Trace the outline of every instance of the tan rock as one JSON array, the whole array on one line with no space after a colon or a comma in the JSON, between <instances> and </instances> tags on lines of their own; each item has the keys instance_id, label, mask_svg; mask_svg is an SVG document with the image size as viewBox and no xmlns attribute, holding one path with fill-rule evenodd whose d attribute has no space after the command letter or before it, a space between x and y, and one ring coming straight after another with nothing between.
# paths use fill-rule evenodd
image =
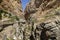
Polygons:
<instances>
[{"instance_id":1,"label":"tan rock","mask_svg":"<svg viewBox=\"0 0 60 40\"><path fill-rule=\"evenodd\" d=\"M34 32L34 33L36 33L36 34L34 34L36 37L35 37L35 40L40 40L41 37L40 36L41 36L41 31L43 34L42 35L46 34L45 32L47 31L44 30L44 28L43 28L44 32L42 32L42 30L38 28L36 28L37 27L37 25L40 25L39 27L41 27L41 25L40 24L42 24L42 27L45 27L44 24L42 24L42 23L46 22L47 24L49 24L50 26L53 27L52 22L54 25L57 25L53 22L56 21L60 19L60 15L56 15L56 14L59 14L60 12L56 10L60 10L60 3L59 4L60 0L31 0L27 6L25 10L25 15L24 15L27 22L31 24L32 22L34 22L34 25L33 28L34 28L34 30L38 30L36 32L34 31L32 33ZM45 38L43 38L43 36L42 37L43 39L41 39L41 40L47 40L48 39L48 37ZM28 35L28 37L30 36L31 37L30 34L27 34L25 37L27 37L27 35ZM57 40L59 40L59 36L57 36ZM59 34L59 31L58 30L56 34ZM28 28L31 28L31 27L28 27L26 31L28 30ZM32 40L33 40L34 36L32 36ZM58 28L56 28L55 26L56 30L58 29L59 30ZM53 28L53 31L55 31L56 32L54 29L54 28ZM25 39L28 40L29 38ZM46 27L49 27L49 26L46 26ZM49 33L47 35L50 35ZM37 32L39 31L40 33ZM51 23L50 25L49 23ZM48 28L47 28L48 29ZM30 30L31 31L31 30ZM40 31L39 30L40 30ZM49 31L48 31L49 32ZM33 35L33 34L32 34ZM39 38L40 37L40 38ZM47 39L46 38L47 38ZM30 40L31 40L31 39Z\"/></svg>"},{"instance_id":2,"label":"tan rock","mask_svg":"<svg viewBox=\"0 0 60 40\"><path fill-rule=\"evenodd\" d=\"M0 9L2 9L14 14L14 15L21 16L22 14L22 8L21 1L19 0L3 0L0 4Z\"/></svg>"}]
</instances>

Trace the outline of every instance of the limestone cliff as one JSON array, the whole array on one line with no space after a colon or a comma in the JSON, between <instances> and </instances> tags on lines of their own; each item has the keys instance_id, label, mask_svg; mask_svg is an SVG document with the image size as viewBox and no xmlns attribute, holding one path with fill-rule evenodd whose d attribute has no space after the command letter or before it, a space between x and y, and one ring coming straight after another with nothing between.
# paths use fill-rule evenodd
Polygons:
<instances>
[{"instance_id":1,"label":"limestone cliff","mask_svg":"<svg viewBox=\"0 0 60 40\"><path fill-rule=\"evenodd\" d=\"M30 0L30 1L27 5L24 12L22 10L21 1L19 0L0 0L0 40L60 40L60 2L59 4L60 0Z\"/></svg>"},{"instance_id":2,"label":"limestone cliff","mask_svg":"<svg viewBox=\"0 0 60 40\"><path fill-rule=\"evenodd\" d=\"M23 12L22 11L21 1L20 0L0 0L0 40L19 40L24 38L21 38L23 36L23 33L19 31L23 31L25 24L23 24L26 21L24 20ZM22 36L20 36L21 34ZM22 24L23 24L23 25ZM21 26L22 25L22 26ZM23 29L22 28L23 28Z\"/></svg>"},{"instance_id":3,"label":"limestone cliff","mask_svg":"<svg viewBox=\"0 0 60 40\"><path fill-rule=\"evenodd\" d=\"M18 15L18 16L22 15L22 10L21 1L19 0L2 0L2 2L0 4L0 9L2 9L8 12L10 12L14 14L14 15Z\"/></svg>"},{"instance_id":4,"label":"limestone cliff","mask_svg":"<svg viewBox=\"0 0 60 40\"><path fill-rule=\"evenodd\" d=\"M58 28L60 28L58 24L60 23L57 21L60 21L60 11L59 13L60 7L60 2L59 4L60 0L31 0L27 6L25 10L25 15L24 15L27 22L31 24L34 23L33 28L33 30L29 30L32 31L32 33L30 32L30 34L28 32L27 35L28 37L26 40L28 40L29 38L30 37L30 40L59 40L60 39L59 34L60 30L59 32L60 29ZM31 29L31 26L30 27ZM59 29L59 30L58 31L58 29ZM28 35L31 35L29 36ZM53 35L53 36L52 37L52 35Z\"/></svg>"}]
</instances>

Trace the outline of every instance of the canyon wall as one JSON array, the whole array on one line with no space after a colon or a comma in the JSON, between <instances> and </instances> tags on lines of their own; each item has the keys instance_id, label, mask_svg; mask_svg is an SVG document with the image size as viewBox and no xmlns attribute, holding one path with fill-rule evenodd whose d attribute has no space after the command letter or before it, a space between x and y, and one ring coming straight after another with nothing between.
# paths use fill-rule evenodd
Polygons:
<instances>
[{"instance_id":1,"label":"canyon wall","mask_svg":"<svg viewBox=\"0 0 60 40\"><path fill-rule=\"evenodd\" d=\"M22 10L21 0L0 0L0 40L60 40L60 2L59 4L60 0L30 0L30 1L27 5L24 12Z\"/></svg>"},{"instance_id":2,"label":"canyon wall","mask_svg":"<svg viewBox=\"0 0 60 40\"><path fill-rule=\"evenodd\" d=\"M23 31L25 24L24 25L25 22L22 10L21 0L0 0L0 40L21 40L19 39L23 40L24 39L20 37L24 37L23 36L23 32L20 31ZM22 28L23 28L23 29L22 30ZM21 33L20 34L20 32L21 32ZM22 36L21 36L21 35L22 35Z\"/></svg>"},{"instance_id":3,"label":"canyon wall","mask_svg":"<svg viewBox=\"0 0 60 40\"><path fill-rule=\"evenodd\" d=\"M59 22L60 22L60 13L59 10L60 10L60 3L59 2L60 2L60 0L31 0L27 6L25 10L25 15L24 16L27 22L30 24L34 23L34 25L28 28L31 28L32 30L29 30L33 32L30 32L30 34L29 34L29 31L26 37L28 36L28 38L25 39L28 40L30 38L30 40L59 40L60 39L59 35L60 31L59 31L60 29L59 29L60 27L59 27ZM29 37L28 35L30 35ZM33 27L31 28L31 27ZM33 29L32 28L33 28Z\"/></svg>"}]
</instances>

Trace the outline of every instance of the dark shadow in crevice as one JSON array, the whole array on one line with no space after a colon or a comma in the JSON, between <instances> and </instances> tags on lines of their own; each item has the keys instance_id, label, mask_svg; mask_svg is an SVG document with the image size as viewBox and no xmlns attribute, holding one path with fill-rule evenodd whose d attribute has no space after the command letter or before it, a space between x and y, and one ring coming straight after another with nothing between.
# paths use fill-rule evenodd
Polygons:
<instances>
[{"instance_id":1,"label":"dark shadow in crevice","mask_svg":"<svg viewBox=\"0 0 60 40\"><path fill-rule=\"evenodd\" d=\"M35 0L35 4L36 8L40 8L38 7L42 4L43 0Z\"/></svg>"},{"instance_id":2,"label":"dark shadow in crevice","mask_svg":"<svg viewBox=\"0 0 60 40\"><path fill-rule=\"evenodd\" d=\"M47 29L46 31L46 29L42 29L41 35L40 36L41 40L48 40L48 36L46 34Z\"/></svg>"},{"instance_id":3,"label":"dark shadow in crevice","mask_svg":"<svg viewBox=\"0 0 60 40\"><path fill-rule=\"evenodd\" d=\"M0 31L1 33L4 29L5 28L11 25L14 25L12 24L3 24L5 25L1 25L2 29L0 29Z\"/></svg>"},{"instance_id":4,"label":"dark shadow in crevice","mask_svg":"<svg viewBox=\"0 0 60 40\"><path fill-rule=\"evenodd\" d=\"M30 37L30 40L35 40L35 39L32 34Z\"/></svg>"},{"instance_id":5,"label":"dark shadow in crevice","mask_svg":"<svg viewBox=\"0 0 60 40\"><path fill-rule=\"evenodd\" d=\"M47 40L51 39L52 40L56 40L56 36L55 35L57 34L53 33L54 34L56 34L52 37L51 35L53 34L49 35L49 33L46 33L47 31L50 32L48 31L53 32L53 30L50 30L55 27L48 26L50 27L48 28L43 27L45 26L45 23L43 23L39 25L43 28L41 32L40 39L43 40Z\"/></svg>"},{"instance_id":6,"label":"dark shadow in crevice","mask_svg":"<svg viewBox=\"0 0 60 40\"><path fill-rule=\"evenodd\" d=\"M2 1L4 0L0 0L0 4Z\"/></svg>"}]
</instances>

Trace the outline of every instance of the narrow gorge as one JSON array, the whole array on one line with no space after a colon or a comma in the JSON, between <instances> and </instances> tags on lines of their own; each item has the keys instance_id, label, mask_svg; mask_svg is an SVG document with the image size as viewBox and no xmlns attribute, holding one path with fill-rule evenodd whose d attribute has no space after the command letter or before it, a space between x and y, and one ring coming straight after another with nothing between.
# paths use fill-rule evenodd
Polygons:
<instances>
[{"instance_id":1,"label":"narrow gorge","mask_svg":"<svg viewBox=\"0 0 60 40\"><path fill-rule=\"evenodd\" d=\"M21 0L0 0L0 40L60 40L60 0L30 0L30 1L27 5L24 11L25 12L23 12Z\"/></svg>"}]
</instances>

